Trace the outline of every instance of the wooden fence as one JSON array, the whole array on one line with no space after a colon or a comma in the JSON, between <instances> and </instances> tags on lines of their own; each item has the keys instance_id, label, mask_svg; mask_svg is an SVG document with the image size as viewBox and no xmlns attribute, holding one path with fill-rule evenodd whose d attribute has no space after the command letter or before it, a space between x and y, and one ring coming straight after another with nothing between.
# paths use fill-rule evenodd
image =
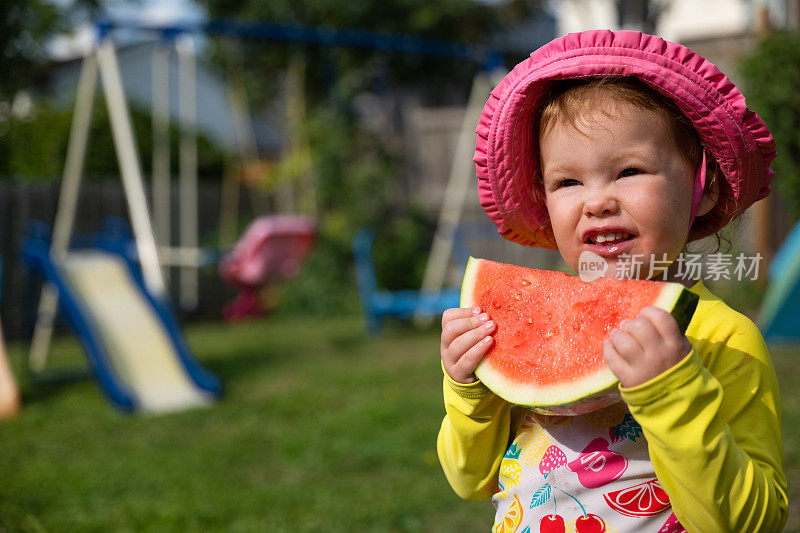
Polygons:
<instances>
[{"instance_id":1,"label":"wooden fence","mask_svg":"<svg viewBox=\"0 0 800 533\"><path fill-rule=\"evenodd\" d=\"M0 180L0 257L2 261L2 277L0 311L5 335L11 340L28 338L33 326L40 285L27 276L20 259L20 252L29 224L33 221L42 221L51 227L55 216L59 190L58 183L19 182ZM111 216L127 218L127 208L120 180L109 180L88 182L82 187L73 234L91 233L96 230L104 219ZM201 184L199 191L199 233L202 246L216 246L220 206L219 184ZM201 269L200 307L193 315L204 317L219 317L222 303L233 294L233 289L224 286L217 276L215 267ZM173 241L177 236L177 187L172 191Z\"/></svg>"}]
</instances>

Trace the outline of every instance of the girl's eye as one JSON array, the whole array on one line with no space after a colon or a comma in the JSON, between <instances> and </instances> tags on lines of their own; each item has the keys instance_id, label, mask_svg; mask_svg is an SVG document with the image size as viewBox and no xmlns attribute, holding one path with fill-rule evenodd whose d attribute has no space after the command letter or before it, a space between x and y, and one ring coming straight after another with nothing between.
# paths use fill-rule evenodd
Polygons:
<instances>
[{"instance_id":1,"label":"girl's eye","mask_svg":"<svg viewBox=\"0 0 800 533\"><path fill-rule=\"evenodd\" d=\"M569 187L573 186L580 185L580 182L578 180L570 178L566 178L559 181L558 180L557 186L558 188L565 187Z\"/></svg>"},{"instance_id":2,"label":"girl's eye","mask_svg":"<svg viewBox=\"0 0 800 533\"><path fill-rule=\"evenodd\" d=\"M625 169L620 172L620 177L630 177L638 174L642 172L637 168L631 167Z\"/></svg>"}]
</instances>

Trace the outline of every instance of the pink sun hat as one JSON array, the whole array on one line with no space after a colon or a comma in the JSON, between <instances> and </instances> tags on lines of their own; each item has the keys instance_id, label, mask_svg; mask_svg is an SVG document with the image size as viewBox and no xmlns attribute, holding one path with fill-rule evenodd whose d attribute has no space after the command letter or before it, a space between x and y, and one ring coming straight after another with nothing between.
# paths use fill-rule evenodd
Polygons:
<instances>
[{"instance_id":1,"label":"pink sun hat","mask_svg":"<svg viewBox=\"0 0 800 533\"><path fill-rule=\"evenodd\" d=\"M480 202L503 237L523 245L555 248L548 212L541 198L534 190L539 168L535 132L541 105L550 81L591 77L636 77L660 93L672 99L693 124L706 151L714 157L730 189L733 209L728 221L737 217L753 203L769 194L769 184L774 174L769 165L776 155L774 139L760 117L746 106L745 98L734 84L714 65L690 49L654 36L633 31L596 30L570 34L554 40L535 51L508 74L491 93L478 123L475 156ZM701 164L696 177L692 217L699 203L705 179L705 167ZM709 235L721 229L727 221L691 234L694 239Z\"/></svg>"}]
</instances>

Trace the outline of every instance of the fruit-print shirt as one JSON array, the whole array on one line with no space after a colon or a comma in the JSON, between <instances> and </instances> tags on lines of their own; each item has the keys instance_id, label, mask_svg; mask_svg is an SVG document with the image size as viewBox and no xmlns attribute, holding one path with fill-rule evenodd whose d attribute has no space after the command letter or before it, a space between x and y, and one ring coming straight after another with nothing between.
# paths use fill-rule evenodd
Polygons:
<instances>
[{"instance_id":1,"label":"fruit-print shirt","mask_svg":"<svg viewBox=\"0 0 800 533\"><path fill-rule=\"evenodd\" d=\"M685 334L694 348L679 364L646 383L632 388L621 388L622 403L575 418L544 415L507 403L478 382L466 385L457 383L445 375L443 390L446 413L438 438L437 449L446 476L457 495L469 499L491 498L496 510L493 532L529 533L542 531L673 532L781 531L788 512L787 485L782 468L779 392L772 362L760 332L750 320L734 311L699 282L692 289L701 299Z\"/></svg>"}]
</instances>

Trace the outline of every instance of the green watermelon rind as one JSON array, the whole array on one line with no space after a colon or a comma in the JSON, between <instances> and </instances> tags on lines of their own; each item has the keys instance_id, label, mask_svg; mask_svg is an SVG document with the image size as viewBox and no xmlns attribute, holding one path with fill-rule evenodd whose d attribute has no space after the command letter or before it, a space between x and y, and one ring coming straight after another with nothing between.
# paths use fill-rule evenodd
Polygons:
<instances>
[{"instance_id":1,"label":"green watermelon rind","mask_svg":"<svg viewBox=\"0 0 800 533\"><path fill-rule=\"evenodd\" d=\"M483 359L477 366L475 374L480 381L497 395L513 404L530 407L542 413L571 416L590 412L613 404L620 401L618 380L611 370L606 366L594 374L567 385L541 386L516 382L508 379ZM699 297L678 283L667 283L653 305L670 312L676 320L682 334L686 330L698 303ZM465 308L476 305L471 296L480 262L485 260L470 257L467 266L462 284L460 306Z\"/></svg>"}]
</instances>

